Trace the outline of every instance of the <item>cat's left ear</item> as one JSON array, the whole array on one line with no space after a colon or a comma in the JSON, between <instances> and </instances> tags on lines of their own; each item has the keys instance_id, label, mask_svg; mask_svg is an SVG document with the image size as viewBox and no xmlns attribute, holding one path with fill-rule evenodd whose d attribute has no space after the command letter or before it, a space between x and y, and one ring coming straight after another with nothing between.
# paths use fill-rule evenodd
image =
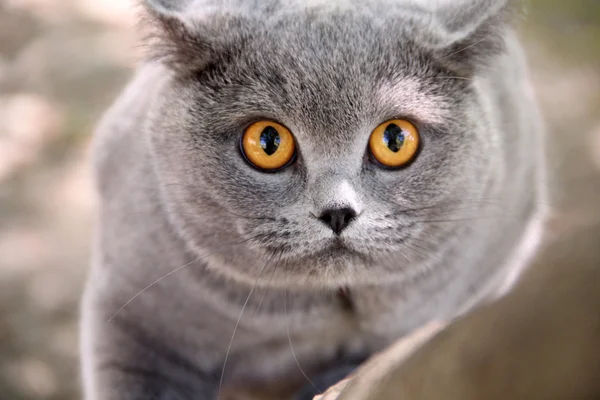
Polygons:
<instances>
[{"instance_id":1,"label":"cat's left ear","mask_svg":"<svg viewBox=\"0 0 600 400\"><path fill-rule=\"evenodd\" d=\"M428 38L431 45L444 63L458 73L468 75L472 74L492 61L494 56L502 52L505 48L506 35L516 22L525 12L525 0L426 0L430 13Z\"/></svg>"},{"instance_id":2,"label":"cat's left ear","mask_svg":"<svg viewBox=\"0 0 600 400\"><path fill-rule=\"evenodd\" d=\"M180 72L201 70L213 60L226 51L228 35L219 28L216 22L216 17L222 7L217 0L142 0L145 13L144 24L149 31L147 42L151 57L158 60L172 69Z\"/></svg>"}]
</instances>

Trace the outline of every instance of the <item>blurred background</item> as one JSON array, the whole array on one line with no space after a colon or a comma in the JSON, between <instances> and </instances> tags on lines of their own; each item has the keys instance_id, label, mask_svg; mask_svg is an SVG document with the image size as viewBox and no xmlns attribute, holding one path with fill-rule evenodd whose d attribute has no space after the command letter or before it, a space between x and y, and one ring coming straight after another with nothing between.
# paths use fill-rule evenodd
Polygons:
<instances>
[{"instance_id":1,"label":"blurred background","mask_svg":"<svg viewBox=\"0 0 600 400\"><path fill-rule=\"evenodd\" d=\"M79 398L78 349L78 304L87 270L95 200L90 179L88 149L94 125L128 79L141 51L137 45L134 0L0 0L0 400L73 400ZM550 170L556 217L551 229L597 219L600 215L600 0L534 0L530 18L520 31L529 55L533 79L550 132L549 144Z\"/></svg>"}]
</instances>

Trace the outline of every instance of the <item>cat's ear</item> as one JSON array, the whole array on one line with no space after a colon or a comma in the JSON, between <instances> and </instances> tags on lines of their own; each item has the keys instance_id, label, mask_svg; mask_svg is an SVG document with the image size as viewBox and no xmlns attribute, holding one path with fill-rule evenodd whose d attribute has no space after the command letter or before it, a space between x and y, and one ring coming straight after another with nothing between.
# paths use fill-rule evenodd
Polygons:
<instances>
[{"instance_id":1,"label":"cat's ear","mask_svg":"<svg viewBox=\"0 0 600 400\"><path fill-rule=\"evenodd\" d=\"M493 60L493 56L503 51L507 32L524 13L524 0L426 0L430 7L430 14L428 36L429 41L441 61L460 74L470 75Z\"/></svg>"},{"instance_id":2,"label":"cat's ear","mask_svg":"<svg viewBox=\"0 0 600 400\"><path fill-rule=\"evenodd\" d=\"M161 62L176 71L186 71L201 70L223 51L223 38L210 22L218 11L214 1L204 0L143 0L145 18L143 18L145 28L147 32L146 43L148 47L150 57Z\"/></svg>"}]
</instances>

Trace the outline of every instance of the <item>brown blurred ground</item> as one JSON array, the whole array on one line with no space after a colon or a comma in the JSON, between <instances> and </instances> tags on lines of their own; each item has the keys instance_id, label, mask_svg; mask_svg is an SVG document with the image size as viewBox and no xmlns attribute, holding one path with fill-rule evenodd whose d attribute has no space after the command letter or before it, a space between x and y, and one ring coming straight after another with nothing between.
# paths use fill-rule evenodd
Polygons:
<instances>
[{"instance_id":1,"label":"brown blurred ground","mask_svg":"<svg viewBox=\"0 0 600 400\"><path fill-rule=\"evenodd\" d=\"M132 0L0 0L0 400L73 400L78 398L77 339L77 308L88 263L94 200L90 185L87 148L94 123L127 80L139 52L133 27L135 12ZM600 217L600 2L596 0L537 0L530 19L523 31L532 66L534 81L550 131L551 181L560 224Z\"/></svg>"}]
</instances>

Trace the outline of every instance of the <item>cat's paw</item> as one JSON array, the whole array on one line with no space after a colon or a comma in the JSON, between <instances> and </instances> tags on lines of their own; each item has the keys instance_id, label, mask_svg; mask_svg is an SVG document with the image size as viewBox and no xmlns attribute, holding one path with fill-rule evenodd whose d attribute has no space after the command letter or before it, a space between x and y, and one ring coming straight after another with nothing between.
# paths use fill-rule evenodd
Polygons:
<instances>
[{"instance_id":1,"label":"cat's paw","mask_svg":"<svg viewBox=\"0 0 600 400\"><path fill-rule=\"evenodd\" d=\"M375 386L380 384L385 376L399 366L417 349L442 329L446 325L442 323L434 321L423 327L406 337L401 339L386 350L374 356L362 366L351 376L347 377L328 389L326 392L321 395L314 397L314 400L364 399L365 400L372 399L375 392L376 394ZM342 392L349 384L352 394Z\"/></svg>"},{"instance_id":2,"label":"cat's paw","mask_svg":"<svg viewBox=\"0 0 600 400\"><path fill-rule=\"evenodd\" d=\"M335 385L329 388L326 392L321 395L317 395L313 400L337 400L343 389L344 389L351 379L352 378L346 378Z\"/></svg>"},{"instance_id":3,"label":"cat's paw","mask_svg":"<svg viewBox=\"0 0 600 400\"><path fill-rule=\"evenodd\" d=\"M311 382L307 383L293 398L293 400L313 400L317 396L321 395L324 391L333 386L340 383L340 381L344 380L359 367L359 363L354 364L348 364L326 372L311 379Z\"/></svg>"}]
</instances>

